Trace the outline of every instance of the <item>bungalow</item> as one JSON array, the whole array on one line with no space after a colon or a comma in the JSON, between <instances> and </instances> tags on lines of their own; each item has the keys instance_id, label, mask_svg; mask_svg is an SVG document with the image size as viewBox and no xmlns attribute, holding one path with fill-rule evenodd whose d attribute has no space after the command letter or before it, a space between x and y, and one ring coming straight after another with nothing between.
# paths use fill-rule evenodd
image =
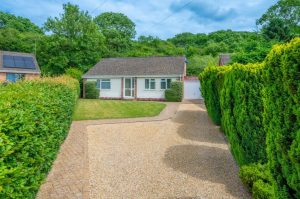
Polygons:
<instances>
[{"instance_id":1,"label":"bungalow","mask_svg":"<svg viewBox=\"0 0 300 199\"><path fill-rule=\"evenodd\" d=\"M177 57L145 57L123 58L104 58L99 62L85 74L83 76L83 80L84 84L83 88L85 91L85 82L90 81L96 82L97 87L100 91L100 98L109 99L127 99L150 100L165 100L165 90L169 88L172 81L182 81L186 74L186 59L182 56Z\"/></svg>"},{"instance_id":2,"label":"bungalow","mask_svg":"<svg viewBox=\"0 0 300 199\"><path fill-rule=\"evenodd\" d=\"M11 82L15 82L20 79L29 79L27 80L33 79L39 77L41 73L37 62L35 56L32 54L15 52L1 51L0 52L0 82L8 81Z\"/></svg>"}]
</instances>

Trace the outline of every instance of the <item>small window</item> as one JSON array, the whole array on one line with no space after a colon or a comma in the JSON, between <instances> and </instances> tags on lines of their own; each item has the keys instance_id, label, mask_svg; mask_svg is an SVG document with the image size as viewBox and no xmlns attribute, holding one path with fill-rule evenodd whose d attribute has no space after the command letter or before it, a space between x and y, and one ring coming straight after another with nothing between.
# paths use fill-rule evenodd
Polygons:
<instances>
[{"instance_id":1,"label":"small window","mask_svg":"<svg viewBox=\"0 0 300 199\"><path fill-rule=\"evenodd\" d=\"M153 90L155 89L155 79L145 79L145 89L148 90L150 89Z\"/></svg>"},{"instance_id":2,"label":"small window","mask_svg":"<svg viewBox=\"0 0 300 199\"><path fill-rule=\"evenodd\" d=\"M149 79L145 79L145 89L147 89L147 91L150 87L149 83L150 85Z\"/></svg>"},{"instance_id":3,"label":"small window","mask_svg":"<svg viewBox=\"0 0 300 199\"><path fill-rule=\"evenodd\" d=\"M172 80L171 79L167 79L167 89L170 89Z\"/></svg>"},{"instance_id":4,"label":"small window","mask_svg":"<svg viewBox=\"0 0 300 199\"><path fill-rule=\"evenodd\" d=\"M161 89L169 89L171 84L171 79L161 79Z\"/></svg>"},{"instance_id":5,"label":"small window","mask_svg":"<svg viewBox=\"0 0 300 199\"><path fill-rule=\"evenodd\" d=\"M111 83L110 79L98 79L97 82L97 88L100 89L107 90L111 89Z\"/></svg>"},{"instance_id":6,"label":"small window","mask_svg":"<svg viewBox=\"0 0 300 199\"><path fill-rule=\"evenodd\" d=\"M150 79L150 89L155 89L155 79Z\"/></svg>"},{"instance_id":7,"label":"small window","mask_svg":"<svg viewBox=\"0 0 300 199\"><path fill-rule=\"evenodd\" d=\"M166 83L167 85L166 80L166 79L161 79L161 89L166 89Z\"/></svg>"},{"instance_id":8,"label":"small window","mask_svg":"<svg viewBox=\"0 0 300 199\"><path fill-rule=\"evenodd\" d=\"M106 89L107 90L111 89L111 84L110 79L102 79L101 82L101 89Z\"/></svg>"},{"instance_id":9,"label":"small window","mask_svg":"<svg viewBox=\"0 0 300 199\"><path fill-rule=\"evenodd\" d=\"M16 82L16 81L24 79L25 75L24 74L12 73L7 73L6 76L6 80L10 82Z\"/></svg>"}]
</instances>

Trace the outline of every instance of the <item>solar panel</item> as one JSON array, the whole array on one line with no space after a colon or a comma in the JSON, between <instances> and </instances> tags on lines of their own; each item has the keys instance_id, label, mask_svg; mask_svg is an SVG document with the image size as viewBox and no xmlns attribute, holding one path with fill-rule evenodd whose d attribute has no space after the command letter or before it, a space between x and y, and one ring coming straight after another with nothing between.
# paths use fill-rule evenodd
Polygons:
<instances>
[{"instance_id":1,"label":"solar panel","mask_svg":"<svg viewBox=\"0 0 300 199\"><path fill-rule=\"evenodd\" d=\"M3 55L3 67L6 68L18 68L29 69L33 69L37 68L35 66L34 59L31 57L19 56Z\"/></svg>"}]
</instances>

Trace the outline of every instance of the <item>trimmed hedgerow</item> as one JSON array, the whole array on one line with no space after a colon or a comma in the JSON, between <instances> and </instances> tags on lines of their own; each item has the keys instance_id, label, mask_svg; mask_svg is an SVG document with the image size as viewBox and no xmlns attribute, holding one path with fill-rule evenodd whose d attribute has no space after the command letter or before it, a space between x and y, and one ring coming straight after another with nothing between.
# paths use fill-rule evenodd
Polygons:
<instances>
[{"instance_id":1,"label":"trimmed hedgerow","mask_svg":"<svg viewBox=\"0 0 300 199\"><path fill-rule=\"evenodd\" d=\"M86 90L85 97L85 98L90 99L98 99L100 94L100 92L98 88L97 90L97 85L95 81L90 81L92 82L86 82L85 87L85 92Z\"/></svg>"},{"instance_id":2,"label":"trimmed hedgerow","mask_svg":"<svg viewBox=\"0 0 300 199\"><path fill-rule=\"evenodd\" d=\"M247 168L249 175L242 171L241 178L245 178L250 179L252 191L254 198L300 198L300 38L296 38L287 44L275 46L262 64L235 65L222 69L216 67L207 69L200 75L202 91L209 114L216 123L220 123L230 143L231 149L235 158L240 165L247 165L251 163L256 163L256 165ZM251 181L251 178L245 176L251 176L255 179L257 163L264 163L266 168L273 183L268 183L261 178ZM267 175L263 171L262 176Z\"/></svg>"},{"instance_id":3,"label":"trimmed hedgerow","mask_svg":"<svg viewBox=\"0 0 300 199\"><path fill-rule=\"evenodd\" d=\"M166 101L173 102L181 102L183 98L183 82L181 81L173 81L175 82L171 82L171 85L169 90L168 88L165 92L165 95Z\"/></svg>"},{"instance_id":4,"label":"trimmed hedgerow","mask_svg":"<svg viewBox=\"0 0 300 199\"><path fill-rule=\"evenodd\" d=\"M74 106L78 97L79 89L78 81L69 77L58 77L56 78L48 78L31 81L23 81L5 86L0 87L0 198L34 198L42 181L46 176L56 156L60 146L66 137L71 122Z\"/></svg>"},{"instance_id":5,"label":"trimmed hedgerow","mask_svg":"<svg viewBox=\"0 0 300 199\"><path fill-rule=\"evenodd\" d=\"M220 125L221 123L221 115L220 98L220 94L223 84L224 79L223 76L226 71L230 71L231 67L206 67L202 73L200 73L199 77L201 84L201 93L205 100L204 101L209 115L215 124Z\"/></svg>"},{"instance_id":6,"label":"trimmed hedgerow","mask_svg":"<svg viewBox=\"0 0 300 199\"><path fill-rule=\"evenodd\" d=\"M267 151L271 172L276 182L276 194L278 198L300 198L300 37L287 44L274 47L267 57L265 63L265 67L263 75L263 79L265 80L264 95L264 127L267 134Z\"/></svg>"},{"instance_id":7,"label":"trimmed hedgerow","mask_svg":"<svg viewBox=\"0 0 300 199\"><path fill-rule=\"evenodd\" d=\"M221 111L222 113L221 121L222 127L231 145L231 150L237 162L241 165L258 162L266 163L266 146L265 142L266 135L262 123L262 117L263 107L262 94L261 92L263 87L261 75L262 69L263 68L262 64L250 64L248 65L234 64L229 72L225 72L223 85L220 96Z\"/></svg>"},{"instance_id":8,"label":"trimmed hedgerow","mask_svg":"<svg viewBox=\"0 0 300 199\"><path fill-rule=\"evenodd\" d=\"M265 164L263 165L259 163L257 164L253 164L242 166L240 170L239 175L241 179L244 184L249 190L249 191L253 193L253 197L255 198L264 199L275 199L273 182L272 177L269 171L268 165Z\"/></svg>"}]
</instances>

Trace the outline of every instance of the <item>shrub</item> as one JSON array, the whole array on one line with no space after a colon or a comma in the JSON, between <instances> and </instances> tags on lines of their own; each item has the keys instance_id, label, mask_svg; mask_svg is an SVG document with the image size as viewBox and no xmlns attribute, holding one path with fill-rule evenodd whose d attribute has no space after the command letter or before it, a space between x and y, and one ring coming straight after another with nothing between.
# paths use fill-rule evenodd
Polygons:
<instances>
[{"instance_id":1,"label":"shrub","mask_svg":"<svg viewBox=\"0 0 300 199\"><path fill-rule=\"evenodd\" d=\"M239 174L240 177L245 186L253 193L253 197L256 199L275 199L273 182L272 177L269 171L268 165L267 164L261 165L263 164L249 164L251 165L243 166L241 168Z\"/></svg>"},{"instance_id":2,"label":"shrub","mask_svg":"<svg viewBox=\"0 0 300 199\"><path fill-rule=\"evenodd\" d=\"M181 81L174 81L176 82L171 82L171 85L169 90L168 88L165 92L165 95L166 101L173 102L181 102L183 98L183 82Z\"/></svg>"},{"instance_id":3,"label":"shrub","mask_svg":"<svg viewBox=\"0 0 300 199\"><path fill-rule=\"evenodd\" d=\"M264 105L265 109L264 114L264 128L267 133L267 152L272 175L276 181L277 189L276 193L278 197L300 198L300 37L287 44L274 47L267 57L265 63L265 69L263 75L263 79L265 80L264 95Z\"/></svg>"},{"instance_id":4,"label":"shrub","mask_svg":"<svg viewBox=\"0 0 300 199\"><path fill-rule=\"evenodd\" d=\"M83 73L82 71L76 68L69 68L65 71L65 75L66 75L78 80L80 82L82 81L82 77Z\"/></svg>"},{"instance_id":5,"label":"shrub","mask_svg":"<svg viewBox=\"0 0 300 199\"><path fill-rule=\"evenodd\" d=\"M14 84L9 84L0 88L0 185L0 198L34 198L42 181L46 176L49 171L58 151L68 132L71 121L74 106L78 97L79 86L77 80L67 77L58 77L56 78L48 78L31 81L21 81Z\"/></svg>"},{"instance_id":6,"label":"shrub","mask_svg":"<svg viewBox=\"0 0 300 199\"><path fill-rule=\"evenodd\" d=\"M85 88L86 90L85 97L88 99L98 99L99 97L99 89L97 89L97 87L96 82L86 82Z\"/></svg>"},{"instance_id":7,"label":"shrub","mask_svg":"<svg viewBox=\"0 0 300 199\"><path fill-rule=\"evenodd\" d=\"M261 72L263 68L262 64L252 64L246 65L234 64L229 72L224 73L224 80L220 98L221 110L222 114L221 121L222 127L230 143L232 152L239 165L242 165L257 162L266 162L266 146L265 142L266 135L263 129L262 120L263 104L261 91L263 87L261 75Z\"/></svg>"},{"instance_id":8,"label":"shrub","mask_svg":"<svg viewBox=\"0 0 300 199\"><path fill-rule=\"evenodd\" d=\"M209 115L215 124L220 125L221 123L221 115L220 98L220 94L223 84L223 76L226 71L230 70L230 67L208 67L204 69L204 70L199 76L199 77L201 84L201 91L203 98L204 96L204 101Z\"/></svg>"}]
</instances>

